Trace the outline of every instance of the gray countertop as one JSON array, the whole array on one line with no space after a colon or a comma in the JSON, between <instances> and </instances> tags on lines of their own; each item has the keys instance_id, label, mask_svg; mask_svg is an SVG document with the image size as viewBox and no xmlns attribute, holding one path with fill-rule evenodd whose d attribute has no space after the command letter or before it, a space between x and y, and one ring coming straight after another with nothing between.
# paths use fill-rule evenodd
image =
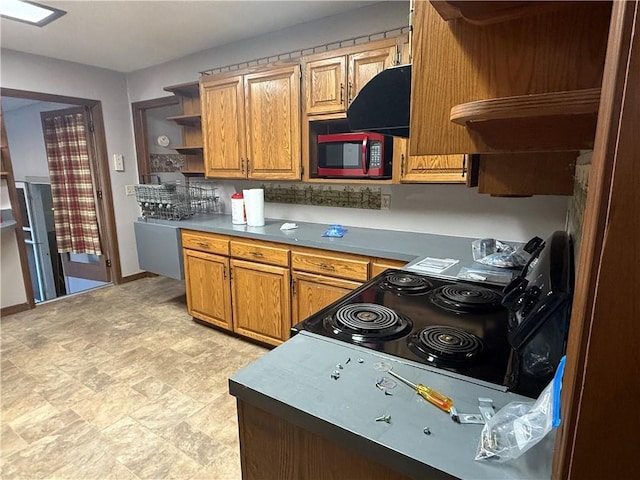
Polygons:
<instances>
[{"instance_id":1,"label":"gray countertop","mask_svg":"<svg viewBox=\"0 0 640 480\"><path fill-rule=\"evenodd\" d=\"M532 401L524 397L479 385L440 371L435 372L427 367L387 355L306 332L302 332L232 376L229 381L230 393L240 399L281 417L294 424L387 465L400 473L416 478L523 479L550 479L554 436L553 432L518 459L503 463L474 460L482 425L455 424L448 415L417 396L411 388L399 383L391 391L394 395L385 395L374 383L386 374L374 367L381 362L386 362L399 374L417 383L428 385L451 397L459 413L478 413L478 397L492 398L497 411L511 401ZM343 365L340 378L333 380L330 375L339 362ZM390 423L376 422L375 417L390 415ZM430 427L431 435L424 435L424 427Z\"/></svg>"},{"instance_id":2,"label":"gray countertop","mask_svg":"<svg viewBox=\"0 0 640 480\"><path fill-rule=\"evenodd\" d=\"M197 216L179 221L172 221L152 219L139 221L143 223L153 223L172 226L176 228L223 234L288 244L370 256L405 261L414 263L424 257L445 258L453 258L460 261L438 275L445 278L455 278L462 267L478 267L490 270L495 270L472 261L471 238L432 234L394 231L390 230L343 226L347 231L342 238L322 237L330 225L317 223L295 222L299 228L291 230L280 230L281 225L288 221L279 219L266 219L264 227L250 227L246 225L232 225L230 215L218 214Z\"/></svg>"}]
</instances>

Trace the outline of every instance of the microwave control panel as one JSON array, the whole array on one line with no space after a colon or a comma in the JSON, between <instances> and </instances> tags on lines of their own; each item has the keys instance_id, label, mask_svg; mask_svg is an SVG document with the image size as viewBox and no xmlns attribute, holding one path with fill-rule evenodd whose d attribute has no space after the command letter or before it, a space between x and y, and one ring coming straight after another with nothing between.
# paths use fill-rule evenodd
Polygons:
<instances>
[{"instance_id":1,"label":"microwave control panel","mask_svg":"<svg viewBox=\"0 0 640 480\"><path fill-rule=\"evenodd\" d=\"M370 149L370 168L377 168L381 166L381 161L382 161L381 157L382 143L378 141L372 143Z\"/></svg>"}]
</instances>

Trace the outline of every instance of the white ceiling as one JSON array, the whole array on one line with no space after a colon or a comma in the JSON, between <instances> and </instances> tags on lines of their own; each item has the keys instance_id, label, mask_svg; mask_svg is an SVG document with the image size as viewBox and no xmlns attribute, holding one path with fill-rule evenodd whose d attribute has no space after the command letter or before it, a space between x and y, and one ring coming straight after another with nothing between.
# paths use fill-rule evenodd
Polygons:
<instances>
[{"instance_id":1,"label":"white ceiling","mask_svg":"<svg viewBox=\"0 0 640 480\"><path fill-rule=\"evenodd\" d=\"M159 64L197 52L236 41L283 29L290 26L349 11L376 2L368 1L299 0L295 1L230 1L196 0L173 1L133 0L91 0L73 1L35 0L40 3L64 10L68 14L42 28L0 18L0 45L4 48L105 68L121 72L129 72Z\"/></svg>"}]
</instances>

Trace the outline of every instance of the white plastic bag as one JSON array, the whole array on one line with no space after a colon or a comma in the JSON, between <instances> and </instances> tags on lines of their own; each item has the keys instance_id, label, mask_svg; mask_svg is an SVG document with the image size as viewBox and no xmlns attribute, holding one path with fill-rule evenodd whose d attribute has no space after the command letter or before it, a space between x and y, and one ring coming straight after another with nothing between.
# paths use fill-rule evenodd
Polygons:
<instances>
[{"instance_id":1,"label":"white plastic bag","mask_svg":"<svg viewBox=\"0 0 640 480\"><path fill-rule=\"evenodd\" d=\"M503 268L508 268L524 266L531 255L521 248L515 248L505 243L495 239L489 238L472 241L472 253L474 261L487 265Z\"/></svg>"},{"instance_id":2,"label":"white plastic bag","mask_svg":"<svg viewBox=\"0 0 640 480\"><path fill-rule=\"evenodd\" d=\"M475 459L480 460L490 459L493 461L501 463L520 456L540 441L547 433L560 424L560 396L562 376L564 371L565 357L562 357L554 377L535 402L511 402L501 409L487 422L482 430Z\"/></svg>"}]
</instances>

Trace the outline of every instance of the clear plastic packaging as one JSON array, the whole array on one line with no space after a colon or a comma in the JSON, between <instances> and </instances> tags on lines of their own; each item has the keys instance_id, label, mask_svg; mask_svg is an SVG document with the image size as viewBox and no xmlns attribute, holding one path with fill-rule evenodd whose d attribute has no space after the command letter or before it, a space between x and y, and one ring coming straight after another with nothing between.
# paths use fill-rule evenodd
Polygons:
<instances>
[{"instance_id":1,"label":"clear plastic packaging","mask_svg":"<svg viewBox=\"0 0 640 480\"><path fill-rule=\"evenodd\" d=\"M511 402L497 412L494 417L487 421L481 433L475 460L490 460L500 463L519 457L536 444L551 430L560 425L560 398L561 384L566 357L562 357L553 379L547 386L535 402Z\"/></svg>"},{"instance_id":2,"label":"clear plastic packaging","mask_svg":"<svg viewBox=\"0 0 640 480\"><path fill-rule=\"evenodd\" d=\"M520 267L526 265L530 255L522 248L515 248L505 243L495 239L487 238L472 241L472 253L474 261L487 265L504 268Z\"/></svg>"}]
</instances>

